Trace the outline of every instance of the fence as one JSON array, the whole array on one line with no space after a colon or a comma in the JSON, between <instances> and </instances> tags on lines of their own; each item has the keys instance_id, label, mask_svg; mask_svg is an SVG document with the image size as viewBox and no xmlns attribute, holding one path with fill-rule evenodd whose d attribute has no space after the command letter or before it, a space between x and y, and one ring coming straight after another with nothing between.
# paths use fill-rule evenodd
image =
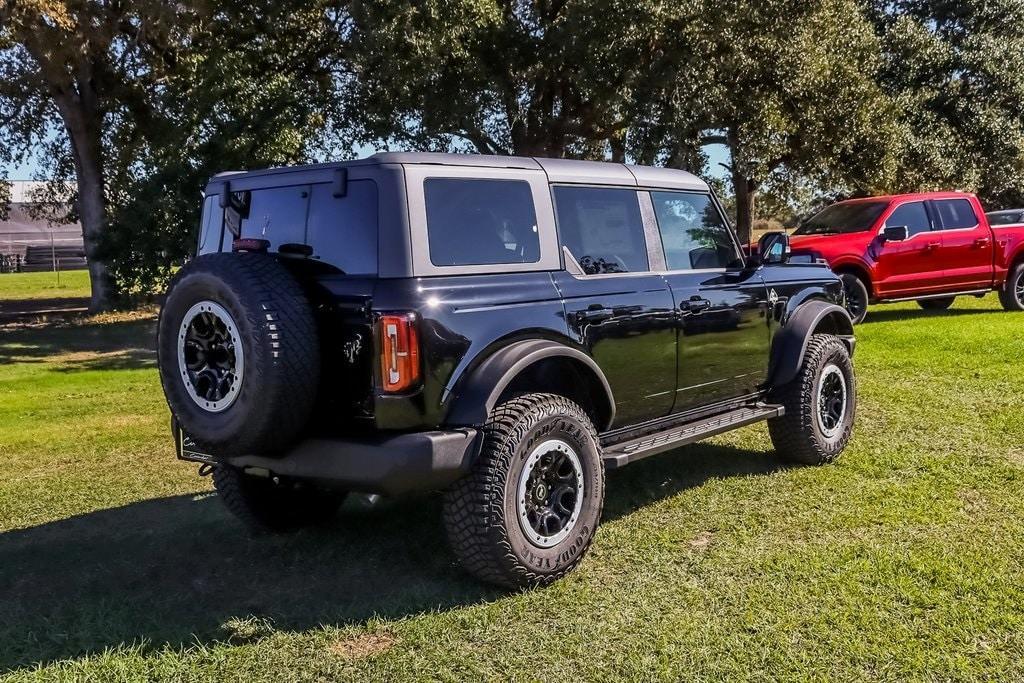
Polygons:
<instances>
[{"instance_id":1,"label":"fence","mask_svg":"<svg viewBox=\"0 0 1024 683\"><path fill-rule=\"evenodd\" d=\"M86 264L81 234L77 231L43 231L38 232L16 232L0 234L0 272L21 272L66 270L86 268Z\"/></svg>"}]
</instances>

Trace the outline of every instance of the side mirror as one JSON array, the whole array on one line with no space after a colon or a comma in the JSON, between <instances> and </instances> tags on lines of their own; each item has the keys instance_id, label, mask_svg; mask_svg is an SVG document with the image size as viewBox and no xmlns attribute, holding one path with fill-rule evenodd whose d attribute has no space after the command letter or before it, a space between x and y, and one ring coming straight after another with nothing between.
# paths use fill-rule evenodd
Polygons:
<instances>
[{"instance_id":1,"label":"side mirror","mask_svg":"<svg viewBox=\"0 0 1024 683\"><path fill-rule=\"evenodd\" d=\"M887 226L883 228L882 235L882 241L886 242L889 241L905 241L909 236L909 228L905 226Z\"/></svg>"},{"instance_id":2,"label":"side mirror","mask_svg":"<svg viewBox=\"0 0 1024 683\"><path fill-rule=\"evenodd\" d=\"M759 259L762 264L774 264L785 263L789 258L791 250L789 237L787 233L783 232L771 232L763 235L758 242L758 251Z\"/></svg>"}]
</instances>

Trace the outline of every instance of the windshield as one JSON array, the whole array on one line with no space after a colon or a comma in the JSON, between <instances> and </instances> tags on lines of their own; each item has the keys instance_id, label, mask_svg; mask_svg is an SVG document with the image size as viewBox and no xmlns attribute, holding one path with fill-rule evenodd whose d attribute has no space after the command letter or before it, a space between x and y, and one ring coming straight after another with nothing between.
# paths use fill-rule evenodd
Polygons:
<instances>
[{"instance_id":1,"label":"windshield","mask_svg":"<svg viewBox=\"0 0 1024 683\"><path fill-rule=\"evenodd\" d=\"M834 204L824 209L803 223L793 234L797 235L852 233L866 231L870 228L888 205L888 201L877 201L875 202L855 202Z\"/></svg>"}]
</instances>

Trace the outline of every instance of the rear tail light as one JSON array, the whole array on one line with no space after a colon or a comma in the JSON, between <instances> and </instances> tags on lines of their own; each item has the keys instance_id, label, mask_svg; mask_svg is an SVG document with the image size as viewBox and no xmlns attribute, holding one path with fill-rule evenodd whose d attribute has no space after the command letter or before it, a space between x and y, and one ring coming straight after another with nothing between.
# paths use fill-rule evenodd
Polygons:
<instances>
[{"instance_id":1,"label":"rear tail light","mask_svg":"<svg viewBox=\"0 0 1024 683\"><path fill-rule=\"evenodd\" d=\"M395 393L407 390L416 384L420 377L419 344L413 315L382 315L378 322L381 342L380 366L382 387L385 392Z\"/></svg>"}]
</instances>

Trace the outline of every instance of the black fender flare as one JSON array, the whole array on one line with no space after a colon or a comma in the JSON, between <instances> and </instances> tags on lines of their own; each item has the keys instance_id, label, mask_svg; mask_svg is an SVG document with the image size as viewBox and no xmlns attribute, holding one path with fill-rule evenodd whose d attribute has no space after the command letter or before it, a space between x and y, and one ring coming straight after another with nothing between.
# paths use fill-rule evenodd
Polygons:
<instances>
[{"instance_id":1,"label":"black fender flare","mask_svg":"<svg viewBox=\"0 0 1024 683\"><path fill-rule=\"evenodd\" d=\"M847 347L852 357L855 346L855 340L852 322L848 312L840 306L820 300L812 300L800 305L784 322L782 327L773 337L769 370L769 387L779 387L793 380L796 376L803 362L810 337L821 328L839 337Z\"/></svg>"},{"instance_id":2,"label":"black fender flare","mask_svg":"<svg viewBox=\"0 0 1024 683\"><path fill-rule=\"evenodd\" d=\"M464 426L478 426L484 424L504 391L519 374L535 363L547 358L562 357L580 363L591 371L603 388L603 396L595 396L595 402L606 401L603 406L608 416L605 424L595 425L599 431L607 429L614 419L615 404L610 384L598 365L592 358L579 350L557 342L545 339L518 341L498 350L487 358L468 376L461 379L445 421L445 425Z\"/></svg>"}]
</instances>

